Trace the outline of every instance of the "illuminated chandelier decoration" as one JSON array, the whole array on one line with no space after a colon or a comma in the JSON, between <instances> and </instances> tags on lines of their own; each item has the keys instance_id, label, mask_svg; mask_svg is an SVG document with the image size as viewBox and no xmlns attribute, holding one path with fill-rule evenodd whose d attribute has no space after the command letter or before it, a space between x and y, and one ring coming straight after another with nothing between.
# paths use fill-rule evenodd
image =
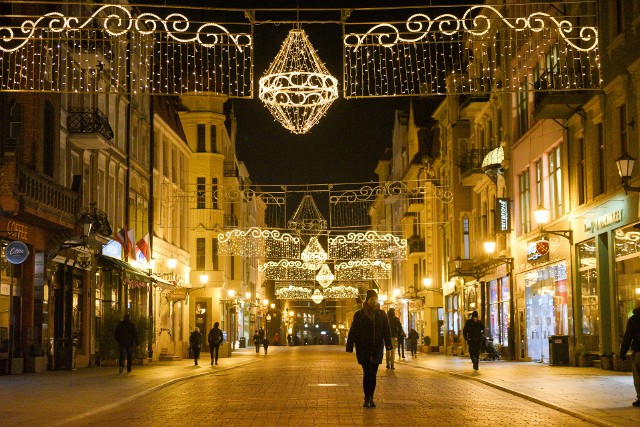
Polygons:
<instances>
[{"instance_id":1,"label":"illuminated chandelier decoration","mask_svg":"<svg viewBox=\"0 0 640 427\"><path fill-rule=\"evenodd\" d=\"M321 293L319 289L315 289L315 290L312 296L311 297L312 301L316 304L320 304L324 299L324 297L322 293Z\"/></svg>"},{"instance_id":2,"label":"illuminated chandelier decoration","mask_svg":"<svg viewBox=\"0 0 640 427\"><path fill-rule=\"evenodd\" d=\"M327 264L323 264L315 278L322 287L326 288L331 285L335 278L334 274L331 271Z\"/></svg>"},{"instance_id":3,"label":"illuminated chandelier decoration","mask_svg":"<svg viewBox=\"0 0 640 427\"><path fill-rule=\"evenodd\" d=\"M266 105L273 117L287 129L296 134L305 134L318 122L338 96L338 80L332 76L317 55L304 30L295 27L289 33L280 50L263 77L259 81L259 98Z\"/></svg>"},{"instance_id":4,"label":"illuminated chandelier decoration","mask_svg":"<svg viewBox=\"0 0 640 427\"><path fill-rule=\"evenodd\" d=\"M314 271L319 269L327 259L327 254L322 247L316 237L312 237L309 243L302 253L301 258L306 268Z\"/></svg>"},{"instance_id":5,"label":"illuminated chandelier decoration","mask_svg":"<svg viewBox=\"0 0 640 427\"><path fill-rule=\"evenodd\" d=\"M328 288L323 291L324 297L328 299L340 299L357 298L359 295L357 287L340 285L338 286L333 286Z\"/></svg>"}]
</instances>

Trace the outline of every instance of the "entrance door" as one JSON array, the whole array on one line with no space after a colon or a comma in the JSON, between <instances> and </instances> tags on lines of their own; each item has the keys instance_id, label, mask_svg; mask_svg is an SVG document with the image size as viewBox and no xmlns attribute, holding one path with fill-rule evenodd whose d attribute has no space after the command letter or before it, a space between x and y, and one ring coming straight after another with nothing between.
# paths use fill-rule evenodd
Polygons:
<instances>
[{"instance_id":1,"label":"entrance door","mask_svg":"<svg viewBox=\"0 0 640 427\"><path fill-rule=\"evenodd\" d=\"M549 363L549 348L548 337L554 334L555 327L554 302L554 291L551 280L544 280L526 288L526 294L528 351L528 355L533 361Z\"/></svg>"}]
</instances>

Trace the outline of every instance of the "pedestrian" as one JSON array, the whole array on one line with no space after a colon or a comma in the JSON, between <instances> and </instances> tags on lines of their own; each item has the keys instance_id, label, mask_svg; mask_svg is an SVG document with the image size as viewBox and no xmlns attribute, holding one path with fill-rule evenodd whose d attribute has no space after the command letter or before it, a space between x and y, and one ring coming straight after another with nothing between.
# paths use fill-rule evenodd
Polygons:
<instances>
[{"instance_id":1,"label":"pedestrian","mask_svg":"<svg viewBox=\"0 0 640 427\"><path fill-rule=\"evenodd\" d=\"M378 297L375 290L368 290L362 308L355 313L348 333L346 351L352 353L355 344L357 361L363 368L363 388L365 399L363 406L369 408L376 407L373 399L376 386L376 377L379 366L382 362L384 349L392 350L391 332L387 316L378 303Z\"/></svg>"},{"instance_id":2,"label":"pedestrian","mask_svg":"<svg viewBox=\"0 0 640 427\"><path fill-rule=\"evenodd\" d=\"M262 341L262 343L264 350L265 355L266 355L268 351L269 341L267 337L265 336Z\"/></svg>"},{"instance_id":3,"label":"pedestrian","mask_svg":"<svg viewBox=\"0 0 640 427\"><path fill-rule=\"evenodd\" d=\"M273 341L274 339L274 344L275 346L279 346L279 338L280 338L278 333L277 332L274 336Z\"/></svg>"},{"instance_id":4,"label":"pedestrian","mask_svg":"<svg viewBox=\"0 0 640 427\"><path fill-rule=\"evenodd\" d=\"M119 345L119 372L123 374L124 368L124 360L126 354L127 364L127 372L130 373L132 369L132 362L133 352L136 346L140 344L136 328L130 319L130 315L128 313L123 316L123 320L118 324L115 330L115 338Z\"/></svg>"},{"instance_id":5,"label":"pedestrian","mask_svg":"<svg viewBox=\"0 0 640 427\"><path fill-rule=\"evenodd\" d=\"M398 336L398 357L404 359L405 359L405 339L406 335L404 331L405 330L401 330Z\"/></svg>"},{"instance_id":6,"label":"pedestrian","mask_svg":"<svg viewBox=\"0 0 640 427\"><path fill-rule=\"evenodd\" d=\"M473 364L473 370L479 370L479 355L481 346L484 340L484 325L479 320L477 311L473 311L470 319L467 320L463 329L463 337L468 342L470 357Z\"/></svg>"},{"instance_id":7,"label":"pedestrian","mask_svg":"<svg viewBox=\"0 0 640 427\"><path fill-rule=\"evenodd\" d=\"M631 316L628 320L620 350L620 358L626 361L628 349L632 348L631 363L634 386L636 391L636 400L631 405L635 407L640 407L640 307L636 307L633 311Z\"/></svg>"},{"instance_id":8,"label":"pedestrian","mask_svg":"<svg viewBox=\"0 0 640 427\"><path fill-rule=\"evenodd\" d=\"M260 335L258 330L255 330L255 332L253 336L253 342L256 350L256 354L259 354L259 351L261 343Z\"/></svg>"},{"instance_id":9,"label":"pedestrian","mask_svg":"<svg viewBox=\"0 0 640 427\"><path fill-rule=\"evenodd\" d=\"M194 360L194 365L198 366L198 360L200 356L201 349L203 338L198 327L195 327L194 331L190 335L189 339L190 345L192 349Z\"/></svg>"},{"instance_id":10,"label":"pedestrian","mask_svg":"<svg viewBox=\"0 0 640 427\"><path fill-rule=\"evenodd\" d=\"M415 329L411 328L408 335L409 345L411 353L413 358L417 358L417 345L419 337L419 335Z\"/></svg>"},{"instance_id":11,"label":"pedestrian","mask_svg":"<svg viewBox=\"0 0 640 427\"><path fill-rule=\"evenodd\" d=\"M386 369L395 369L394 365L395 357L395 350L398 346L398 338L401 331L402 333L402 325L399 319L395 314L395 310L392 306L388 311L388 320L390 328L392 340L392 348L387 350L386 355Z\"/></svg>"},{"instance_id":12,"label":"pedestrian","mask_svg":"<svg viewBox=\"0 0 640 427\"><path fill-rule=\"evenodd\" d=\"M224 337L222 332L219 328L219 322L215 322L213 328L209 331L208 336L208 341L210 349L211 361L211 365L216 364L214 365L218 365L219 347L223 341Z\"/></svg>"}]
</instances>

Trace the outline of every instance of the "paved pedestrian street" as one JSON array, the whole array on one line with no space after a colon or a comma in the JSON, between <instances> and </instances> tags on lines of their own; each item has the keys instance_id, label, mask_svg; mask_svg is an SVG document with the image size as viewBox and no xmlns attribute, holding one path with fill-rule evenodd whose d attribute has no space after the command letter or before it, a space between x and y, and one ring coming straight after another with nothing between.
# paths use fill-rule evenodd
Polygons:
<instances>
[{"instance_id":1,"label":"paved pedestrian street","mask_svg":"<svg viewBox=\"0 0 640 427\"><path fill-rule=\"evenodd\" d=\"M43 374L0 377L0 389L6 397L9 385L13 385L25 398L8 405L2 410L3 425L128 426L182 426L186 425L275 426L351 425L432 426L534 426L639 425L640 410L631 407L633 385L630 375L596 376L601 380L603 395L609 392L608 380L626 394L626 400L618 403L617 414L594 408L596 413L585 413L584 407L573 403L567 396L576 387L568 377L603 370L592 368L559 368L558 378L549 378L545 383L553 389L561 388L565 379L567 390L553 403L531 394L545 386L539 381L555 368L537 364L510 362L493 362L480 365L480 371L473 372L468 358L420 354L418 358L396 361L396 370L388 370L381 364L375 398L377 408L362 408L361 371L354 354L347 354L341 346L306 346L300 347L270 347L268 355L256 355L252 348L236 351L232 358L221 359L219 366L211 366L207 356L196 367L191 360L156 363L145 366L135 366L131 374L119 374L116 367L89 368L71 372L48 372ZM496 370L501 370L505 381L495 381ZM516 386L520 369L523 387ZM579 380L589 388L598 386ZM536 368L541 375L535 379ZM553 399L553 392L545 393Z\"/></svg>"}]
</instances>

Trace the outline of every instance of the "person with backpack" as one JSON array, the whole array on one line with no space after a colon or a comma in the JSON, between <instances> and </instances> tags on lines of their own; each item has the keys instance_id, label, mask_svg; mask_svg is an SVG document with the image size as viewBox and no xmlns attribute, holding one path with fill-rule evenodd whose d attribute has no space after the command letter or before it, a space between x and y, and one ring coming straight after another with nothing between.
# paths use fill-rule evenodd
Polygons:
<instances>
[{"instance_id":1,"label":"person with backpack","mask_svg":"<svg viewBox=\"0 0 640 427\"><path fill-rule=\"evenodd\" d=\"M215 322L213 328L209 331L208 336L208 341L210 349L211 361L211 365L216 364L214 365L218 365L219 347L223 340L224 339L222 331L219 328L219 322Z\"/></svg>"},{"instance_id":2,"label":"person with backpack","mask_svg":"<svg viewBox=\"0 0 640 427\"><path fill-rule=\"evenodd\" d=\"M192 351L194 359L194 365L198 366L198 360L200 356L201 348L203 340L202 335L200 332L198 327L195 327L194 331L190 335L189 341Z\"/></svg>"}]
</instances>

